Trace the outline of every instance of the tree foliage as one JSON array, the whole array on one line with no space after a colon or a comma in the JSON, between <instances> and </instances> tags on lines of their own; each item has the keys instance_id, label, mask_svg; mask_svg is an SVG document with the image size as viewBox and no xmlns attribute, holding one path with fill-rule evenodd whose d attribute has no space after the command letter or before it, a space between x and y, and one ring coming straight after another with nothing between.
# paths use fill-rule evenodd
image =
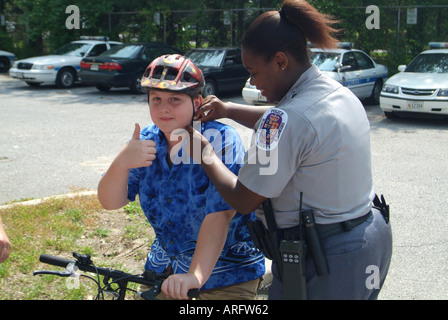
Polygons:
<instances>
[{"instance_id":1,"label":"tree foliage","mask_svg":"<svg viewBox=\"0 0 448 320\"><path fill-rule=\"evenodd\" d=\"M152 0L0 0L0 15L4 23L0 24L0 49L8 49L15 52L22 57L50 52L68 42L77 39L82 35L107 35L113 40L120 40L124 42L147 41L160 41L179 47L185 51L193 47L210 46L238 46L247 27L261 12L263 8L280 8L282 0L172 0L166 1ZM448 41L448 11L446 0L310 0L308 1L322 12L331 15L341 22L336 26L342 30L338 36L341 41L354 42L356 47L376 56L382 62L387 62L389 67L396 71L396 65L407 63L417 54L424 50L429 41ZM65 24L68 15L65 10L70 5L77 5L80 10L81 28L68 30ZM366 24L367 14L365 8L370 5L376 5L380 10L380 29L367 29ZM416 25L408 25L406 21L408 6L418 6L418 21ZM388 53L381 55L377 54L378 50Z\"/></svg>"}]
</instances>

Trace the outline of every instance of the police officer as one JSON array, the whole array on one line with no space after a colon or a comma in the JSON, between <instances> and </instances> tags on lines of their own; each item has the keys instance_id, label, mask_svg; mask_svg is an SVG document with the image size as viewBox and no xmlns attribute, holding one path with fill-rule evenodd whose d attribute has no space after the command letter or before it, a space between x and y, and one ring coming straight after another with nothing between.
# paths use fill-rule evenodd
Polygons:
<instances>
[{"instance_id":1,"label":"police officer","mask_svg":"<svg viewBox=\"0 0 448 320\"><path fill-rule=\"evenodd\" d=\"M312 244L306 243L307 251L303 276L306 280L306 298L311 299L376 299L387 274L392 254L392 236L388 215L388 207L382 202L372 203L375 197L372 179L369 122L362 104L348 89L323 75L318 68L311 64L308 53L307 40L317 47L330 48L336 46L336 40L331 34L337 31L330 26L336 22L331 17L321 14L304 0L286 0L279 11L270 11L259 16L247 30L242 43L242 56L244 65L251 75L251 81L276 108L261 107L224 103L215 97L208 97L195 117L202 121L225 117L233 119L255 130L253 142L247 153L246 160L238 176L233 175L216 157L197 131L191 130L193 140L202 144L202 159L198 159L222 196L236 211L249 213L269 199L272 206L279 238L277 244L284 240L286 233L293 240L304 240L302 209L311 212L328 269L323 273L316 272L316 264L309 249ZM276 260L272 267L274 278L269 294L270 299L294 299L286 294L285 283L290 284L295 274L281 273L287 268ZM265 212L257 211L258 218L266 225Z\"/></svg>"}]
</instances>

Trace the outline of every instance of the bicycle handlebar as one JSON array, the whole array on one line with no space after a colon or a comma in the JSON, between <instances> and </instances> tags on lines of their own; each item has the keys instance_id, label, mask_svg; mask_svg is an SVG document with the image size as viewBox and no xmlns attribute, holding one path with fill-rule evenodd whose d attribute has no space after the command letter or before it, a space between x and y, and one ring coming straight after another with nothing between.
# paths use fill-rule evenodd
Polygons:
<instances>
[{"instance_id":1,"label":"bicycle handlebar","mask_svg":"<svg viewBox=\"0 0 448 320\"><path fill-rule=\"evenodd\" d=\"M146 298L156 297L154 296L159 293L162 282L170 275L166 274L157 274L151 271L146 271L142 274L138 275L133 275L117 270L106 268L96 267L90 259L90 256L73 253L73 254L77 260L72 260L56 256L45 254L40 255L40 262L60 267L67 268L71 263L80 270L101 275L108 279L110 278L117 283L121 281L128 282L132 282L146 285L152 288L151 293L146 295ZM44 274L51 274L63 277L69 277L75 273L66 269L64 272L52 271L44 271L35 271L33 275ZM199 294L199 289L190 289L187 294L191 298L197 298ZM145 298L145 292L141 295Z\"/></svg>"},{"instance_id":2,"label":"bicycle handlebar","mask_svg":"<svg viewBox=\"0 0 448 320\"><path fill-rule=\"evenodd\" d=\"M96 267L92 265L88 265L75 260L72 260L60 257L42 254L39 260L44 263L65 268L71 263L73 263L82 271L101 274L100 275L114 279L121 279L123 278L129 281L150 286L154 285L154 281L148 280L141 276L137 275L133 275L117 270L106 268Z\"/></svg>"}]
</instances>

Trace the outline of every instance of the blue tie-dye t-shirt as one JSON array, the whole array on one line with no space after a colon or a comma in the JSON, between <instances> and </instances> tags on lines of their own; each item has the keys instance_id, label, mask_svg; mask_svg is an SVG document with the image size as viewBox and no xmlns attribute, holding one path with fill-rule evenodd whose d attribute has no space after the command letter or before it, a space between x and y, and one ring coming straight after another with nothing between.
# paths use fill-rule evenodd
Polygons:
<instances>
[{"instance_id":1,"label":"blue tie-dye t-shirt","mask_svg":"<svg viewBox=\"0 0 448 320\"><path fill-rule=\"evenodd\" d=\"M161 273L171 265L175 273L187 273L195 250L197 239L202 222L207 214L232 209L222 198L200 165L193 162L187 151L181 148L175 158L171 157L173 163L171 169L167 161L167 142L163 133L154 124L142 129L140 139L145 140L154 140L157 150L156 158L151 166L131 170L128 182L128 199L134 201L137 194L142 208L156 235L155 239L147 258L145 268ZM264 257L251 241L246 225L249 220L254 218L254 214L244 215L237 212L231 222L224 248L209 279L201 289L205 290L239 283L259 278L264 274ZM215 121L203 123L195 123L195 129L200 124L202 133L210 142L217 154L231 171L237 175L244 160L244 146L237 132L231 127Z\"/></svg>"}]
</instances>

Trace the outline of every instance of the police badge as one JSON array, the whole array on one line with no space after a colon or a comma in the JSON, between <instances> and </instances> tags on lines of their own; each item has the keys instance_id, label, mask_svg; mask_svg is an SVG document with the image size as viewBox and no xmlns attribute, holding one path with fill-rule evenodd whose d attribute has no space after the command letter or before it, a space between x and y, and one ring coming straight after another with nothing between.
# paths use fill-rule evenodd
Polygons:
<instances>
[{"instance_id":1,"label":"police badge","mask_svg":"<svg viewBox=\"0 0 448 320\"><path fill-rule=\"evenodd\" d=\"M260 121L258 129L256 133L256 143L257 147L263 150L272 150L277 146L286 125L288 120L288 116L286 112L280 109L276 108L272 108L267 110Z\"/></svg>"}]
</instances>

